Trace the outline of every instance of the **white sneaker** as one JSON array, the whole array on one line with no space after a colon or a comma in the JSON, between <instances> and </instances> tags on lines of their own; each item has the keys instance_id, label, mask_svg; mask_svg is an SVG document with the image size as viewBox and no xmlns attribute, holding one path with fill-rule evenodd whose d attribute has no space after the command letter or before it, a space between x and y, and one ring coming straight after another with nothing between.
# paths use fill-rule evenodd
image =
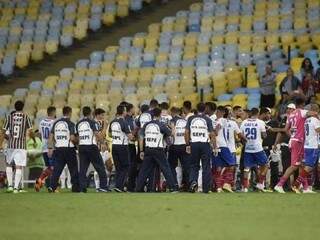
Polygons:
<instances>
[{"instance_id":1,"label":"white sneaker","mask_svg":"<svg viewBox=\"0 0 320 240\"><path fill-rule=\"evenodd\" d=\"M248 193L248 188L242 188L242 192L244 193Z\"/></svg>"},{"instance_id":2,"label":"white sneaker","mask_svg":"<svg viewBox=\"0 0 320 240\"><path fill-rule=\"evenodd\" d=\"M284 188L281 186L276 185L274 188L274 189L276 192L284 194L286 192L282 189Z\"/></svg>"},{"instance_id":3,"label":"white sneaker","mask_svg":"<svg viewBox=\"0 0 320 240\"><path fill-rule=\"evenodd\" d=\"M15 194L19 193L19 190L18 189L14 189L13 192Z\"/></svg>"},{"instance_id":4,"label":"white sneaker","mask_svg":"<svg viewBox=\"0 0 320 240\"><path fill-rule=\"evenodd\" d=\"M217 191L217 193L222 193L223 192L222 188L218 188Z\"/></svg>"},{"instance_id":5,"label":"white sneaker","mask_svg":"<svg viewBox=\"0 0 320 240\"><path fill-rule=\"evenodd\" d=\"M309 188L307 189L302 191L302 193L307 194L315 194L316 192Z\"/></svg>"},{"instance_id":6,"label":"white sneaker","mask_svg":"<svg viewBox=\"0 0 320 240\"><path fill-rule=\"evenodd\" d=\"M9 186L6 191L8 193L12 193L14 189L12 188L14 187Z\"/></svg>"},{"instance_id":7,"label":"white sneaker","mask_svg":"<svg viewBox=\"0 0 320 240\"><path fill-rule=\"evenodd\" d=\"M257 183L256 186L257 189L261 191L264 191L265 189L264 185L260 183Z\"/></svg>"}]
</instances>

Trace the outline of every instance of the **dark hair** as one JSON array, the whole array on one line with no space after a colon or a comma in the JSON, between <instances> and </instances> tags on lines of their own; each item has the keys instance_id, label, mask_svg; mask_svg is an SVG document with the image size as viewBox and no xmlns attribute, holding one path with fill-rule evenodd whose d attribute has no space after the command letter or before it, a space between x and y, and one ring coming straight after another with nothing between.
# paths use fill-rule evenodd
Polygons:
<instances>
[{"instance_id":1,"label":"dark hair","mask_svg":"<svg viewBox=\"0 0 320 240\"><path fill-rule=\"evenodd\" d=\"M64 106L62 111L64 116L69 115L71 112L72 114L72 108L68 106Z\"/></svg>"},{"instance_id":2,"label":"dark hair","mask_svg":"<svg viewBox=\"0 0 320 240\"><path fill-rule=\"evenodd\" d=\"M88 106L84 106L82 110L83 116L85 117L89 116L92 112L91 108Z\"/></svg>"},{"instance_id":3,"label":"dark hair","mask_svg":"<svg viewBox=\"0 0 320 240\"><path fill-rule=\"evenodd\" d=\"M233 111L236 111L242 108L241 106L237 105L233 107Z\"/></svg>"},{"instance_id":4,"label":"dark hair","mask_svg":"<svg viewBox=\"0 0 320 240\"><path fill-rule=\"evenodd\" d=\"M121 105L127 108L129 103L125 101L123 101L118 105Z\"/></svg>"},{"instance_id":5,"label":"dark hair","mask_svg":"<svg viewBox=\"0 0 320 240\"><path fill-rule=\"evenodd\" d=\"M95 116L102 114L106 113L104 112L106 111L101 108L97 108L97 110L96 108L94 112Z\"/></svg>"},{"instance_id":6,"label":"dark hair","mask_svg":"<svg viewBox=\"0 0 320 240\"><path fill-rule=\"evenodd\" d=\"M127 111L131 111L129 110L133 109L134 105L130 103L128 103L126 107Z\"/></svg>"},{"instance_id":7,"label":"dark hair","mask_svg":"<svg viewBox=\"0 0 320 240\"><path fill-rule=\"evenodd\" d=\"M169 108L169 104L167 102L163 102L160 104L160 108L163 110L168 110Z\"/></svg>"},{"instance_id":8,"label":"dark hair","mask_svg":"<svg viewBox=\"0 0 320 240\"><path fill-rule=\"evenodd\" d=\"M253 108L250 110L251 116L255 116L259 114L259 109L257 108Z\"/></svg>"},{"instance_id":9,"label":"dark hair","mask_svg":"<svg viewBox=\"0 0 320 240\"><path fill-rule=\"evenodd\" d=\"M197 104L197 110L199 113L203 113L205 111L206 105L202 102L201 102Z\"/></svg>"},{"instance_id":10,"label":"dark hair","mask_svg":"<svg viewBox=\"0 0 320 240\"><path fill-rule=\"evenodd\" d=\"M217 111L222 112L225 114L226 110L227 109L223 106L218 106L217 109Z\"/></svg>"},{"instance_id":11,"label":"dark hair","mask_svg":"<svg viewBox=\"0 0 320 240\"><path fill-rule=\"evenodd\" d=\"M192 103L191 102L187 100L188 101L184 101L183 104L183 108L184 108L190 111L192 108Z\"/></svg>"},{"instance_id":12,"label":"dark hair","mask_svg":"<svg viewBox=\"0 0 320 240\"><path fill-rule=\"evenodd\" d=\"M270 110L268 108L264 107L263 106L260 110L260 116L261 114L270 113Z\"/></svg>"},{"instance_id":13,"label":"dark hair","mask_svg":"<svg viewBox=\"0 0 320 240\"><path fill-rule=\"evenodd\" d=\"M301 68L305 69L306 65L305 62L308 61L310 62L310 65L309 70L312 70L313 69L313 65L311 59L309 58L305 58L302 63L301 66Z\"/></svg>"},{"instance_id":14,"label":"dark hair","mask_svg":"<svg viewBox=\"0 0 320 240\"><path fill-rule=\"evenodd\" d=\"M49 106L47 109L47 115L49 116L53 114L56 110L57 109L53 106Z\"/></svg>"},{"instance_id":15,"label":"dark hair","mask_svg":"<svg viewBox=\"0 0 320 240\"><path fill-rule=\"evenodd\" d=\"M208 109L213 112L215 112L217 108L217 105L213 102L206 102L205 104Z\"/></svg>"},{"instance_id":16,"label":"dark hair","mask_svg":"<svg viewBox=\"0 0 320 240\"><path fill-rule=\"evenodd\" d=\"M149 106L145 104L144 104L140 106L140 109L142 113L143 113L149 110Z\"/></svg>"},{"instance_id":17,"label":"dark hair","mask_svg":"<svg viewBox=\"0 0 320 240\"><path fill-rule=\"evenodd\" d=\"M118 107L117 105L116 114L118 115L122 115L125 111L126 110L125 106L121 105L119 105Z\"/></svg>"},{"instance_id":18,"label":"dark hair","mask_svg":"<svg viewBox=\"0 0 320 240\"><path fill-rule=\"evenodd\" d=\"M303 106L305 104L305 100L303 98L299 97L300 98L296 98L295 102L296 106Z\"/></svg>"},{"instance_id":19,"label":"dark hair","mask_svg":"<svg viewBox=\"0 0 320 240\"><path fill-rule=\"evenodd\" d=\"M24 107L24 103L20 100L19 100L15 102L14 107L16 111L22 111Z\"/></svg>"},{"instance_id":20,"label":"dark hair","mask_svg":"<svg viewBox=\"0 0 320 240\"><path fill-rule=\"evenodd\" d=\"M157 107L153 109L153 115L156 117L160 117L161 115L161 109Z\"/></svg>"},{"instance_id":21,"label":"dark hair","mask_svg":"<svg viewBox=\"0 0 320 240\"><path fill-rule=\"evenodd\" d=\"M170 114L175 114L179 115L180 111L180 109L176 107L171 107L170 112L172 113Z\"/></svg>"},{"instance_id":22,"label":"dark hair","mask_svg":"<svg viewBox=\"0 0 320 240\"><path fill-rule=\"evenodd\" d=\"M151 108L155 108L158 107L159 104L157 100L156 99L152 99L150 102L150 104L149 104Z\"/></svg>"}]
</instances>

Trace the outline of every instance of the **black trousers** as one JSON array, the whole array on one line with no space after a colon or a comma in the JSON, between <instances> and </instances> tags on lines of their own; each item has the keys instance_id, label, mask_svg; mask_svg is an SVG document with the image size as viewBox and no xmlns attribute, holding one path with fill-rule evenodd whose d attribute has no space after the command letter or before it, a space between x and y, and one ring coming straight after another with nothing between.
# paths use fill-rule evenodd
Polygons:
<instances>
[{"instance_id":1,"label":"black trousers","mask_svg":"<svg viewBox=\"0 0 320 240\"><path fill-rule=\"evenodd\" d=\"M137 186L136 188L137 192L142 192L144 191L144 187L147 179L155 168L157 166L159 167L165 178L170 190L177 190L178 188L171 171L168 161L166 157L165 152L163 149L154 148L146 148L145 150L143 162L139 173L137 182Z\"/></svg>"},{"instance_id":2,"label":"black trousers","mask_svg":"<svg viewBox=\"0 0 320 240\"><path fill-rule=\"evenodd\" d=\"M129 162L130 160L129 167L128 181L127 185L128 191L132 192L135 191L136 184L136 180L138 175L138 158L135 144L129 144Z\"/></svg>"},{"instance_id":3,"label":"black trousers","mask_svg":"<svg viewBox=\"0 0 320 240\"><path fill-rule=\"evenodd\" d=\"M270 188L272 188L272 189L276 186L279 181L279 163L277 162L270 161ZM265 152L268 158L270 155L270 150L265 150Z\"/></svg>"},{"instance_id":4,"label":"black trousers","mask_svg":"<svg viewBox=\"0 0 320 240\"><path fill-rule=\"evenodd\" d=\"M97 146L95 145L80 145L79 148L80 169L79 173L80 189L81 191L86 192L87 184L87 171L90 164L91 163L97 172L99 176L100 184L100 188L105 189L107 189L107 178L105 166L99 150Z\"/></svg>"},{"instance_id":5,"label":"black trousers","mask_svg":"<svg viewBox=\"0 0 320 240\"><path fill-rule=\"evenodd\" d=\"M211 189L212 183L211 162L211 148L209 144L210 143L204 143L199 142L199 143L190 143L191 149L190 171L190 176L189 180L190 184L197 183L198 181L199 172L200 166L200 162L201 160L202 172L202 177L203 191L204 193L208 193Z\"/></svg>"},{"instance_id":6,"label":"black trousers","mask_svg":"<svg viewBox=\"0 0 320 240\"><path fill-rule=\"evenodd\" d=\"M182 168L182 184L186 186L190 185L189 184L190 164L191 155L186 152L186 145L171 145L169 149L169 152L168 159L172 173L176 182L177 182L177 180L176 167L178 166L178 162L179 160Z\"/></svg>"},{"instance_id":7,"label":"black trousers","mask_svg":"<svg viewBox=\"0 0 320 240\"><path fill-rule=\"evenodd\" d=\"M123 191L124 189L125 183L127 179L129 168L129 149L128 145L112 145L112 155L115 167L116 172L115 177L115 187Z\"/></svg>"},{"instance_id":8,"label":"black trousers","mask_svg":"<svg viewBox=\"0 0 320 240\"><path fill-rule=\"evenodd\" d=\"M286 170L290 167L291 163L291 154L290 150L288 146L281 146L281 159L282 163L283 171L284 174ZM288 183L289 179L284 186L284 189L289 190L289 185Z\"/></svg>"},{"instance_id":9,"label":"black trousers","mask_svg":"<svg viewBox=\"0 0 320 240\"><path fill-rule=\"evenodd\" d=\"M54 150L53 157L55 159L54 164L54 168L53 173L51 177L51 187L54 191L57 187L59 178L65 166L66 165L67 165L71 176L72 190L72 192L79 192L80 190L79 182L78 165L77 159L76 152L75 148L61 147L62 148L57 148Z\"/></svg>"},{"instance_id":10,"label":"black trousers","mask_svg":"<svg viewBox=\"0 0 320 240\"><path fill-rule=\"evenodd\" d=\"M260 107L266 107L273 108L275 105L275 96L274 94L270 95L263 95L262 93L261 98Z\"/></svg>"}]
</instances>

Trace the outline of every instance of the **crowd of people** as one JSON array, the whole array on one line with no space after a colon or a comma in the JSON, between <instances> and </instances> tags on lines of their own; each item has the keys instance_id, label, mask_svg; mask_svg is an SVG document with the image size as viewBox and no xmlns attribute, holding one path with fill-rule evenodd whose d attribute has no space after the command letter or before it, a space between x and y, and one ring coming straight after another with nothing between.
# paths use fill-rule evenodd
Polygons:
<instances>
[{"instance_id":1,"label":"crowd of people","mask_svg":"<svg viewBox=\"0 0 320 240\"><path fill-rule=\"evenodd\" d=\"M34 187L37 192L45 185L49 192L58 192L60 177L67 165L70 175L70 186L73 192L87 192L88 184L88 168L91 163L95 170L94 176L96 192L115 192L200 192L207 193L212 192L259 191L264 192L275 191L281 193L292 190L297 193L314 193L313 189L318 183L320 169L317 164L319 156L318 152L320 126L318 105L311 102L305 106L306 95L295 95L293 101L288 93L288 101L281 106L281 114L273 114L269 107L254 108L249 110L243 109L239 106L218 106L213 102L199 103L194 107L190 101L185 101L181 108L174 107L170 108L167 102L159 103L154 98L149 105L141 105L138 110L132 103L121 102L116 110L116 116L109 124L106 120L105 112L102 108L93 110L89 107L83 107L82 112L83 117L76 124L71 121L72 109L67 106L63 108L63 116L56 119L56 109L52 106L47 108L47 117L40 122L39 126L32 127L30 119L23 111L24 105L22 101L15 102L15 109L6 119L1 135L1 146L5 149L6 163L7 192L21 193L21 181L23 168L29 164L35 168L30 173L36 180ZM111 184L110 177L114 173L114 182ZM45 170L42 165L42 158L45 163Z\"/></svg>"}]
</instances>

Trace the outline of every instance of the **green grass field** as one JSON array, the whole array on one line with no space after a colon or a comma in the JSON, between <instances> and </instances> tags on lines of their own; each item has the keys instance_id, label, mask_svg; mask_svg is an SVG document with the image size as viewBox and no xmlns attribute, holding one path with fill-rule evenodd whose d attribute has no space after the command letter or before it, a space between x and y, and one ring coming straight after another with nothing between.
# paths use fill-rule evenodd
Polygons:
<instances>
[{"instance_id":1,"label":"green grass field","mask_svg":"<svg viewBox=\"0 0 320 240\"><path fill-rule=\"evenodd\" d=\"M185 239L244 240L263 240L267 239L292 240L297 239L302 240L319 239L320 233L320 195L270 194L252 193L244 194L124 194L110 193L106 194L90 193L84 194L62 193L58 194L36 193L31 192L17 195L0 193L0 240L7 240L73 239L82 240L95 239L144 240Z\"/></svg>"}]
</instances>

